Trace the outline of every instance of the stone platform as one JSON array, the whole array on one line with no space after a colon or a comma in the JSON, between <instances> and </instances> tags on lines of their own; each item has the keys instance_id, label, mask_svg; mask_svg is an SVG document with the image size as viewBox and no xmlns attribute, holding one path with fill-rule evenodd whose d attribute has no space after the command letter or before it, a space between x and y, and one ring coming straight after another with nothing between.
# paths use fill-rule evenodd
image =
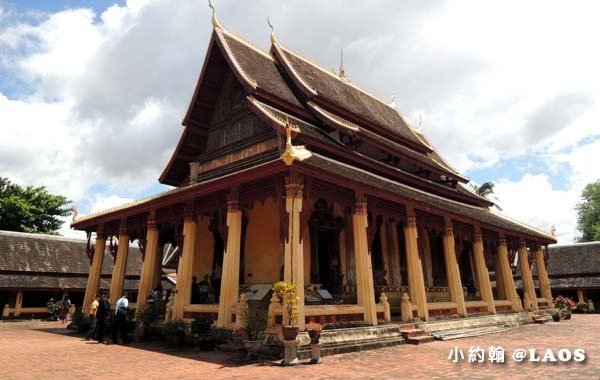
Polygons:
<instances>
[{"instance_id":1,"label":"stone platform","mask_svg":"<svg viewBox=\"0 0 600 380\"><path fill-rule=\"evenodd\" d=\"M407 343L412 344L420 344L432 342L435 336L445 331L458 330L472 330L473 334L465 334L465 336L474 336L479 335L476 331L484 331L482 328L496 326L500 328L509 329L522 325L534 323L534 316L542 314L551 315L552 309L532 313L528 312L485 315L463 318L447 319L438 321L405 323L387 323L374 326L365 326L346 328L339 328L322 331L320 340L322 356L326 356L344 353L368 350ZM265 357L277 358L283 356L283 345L275 339L276 331L267 344L263 345L261 352ZM304 333L299 334L298 359L310 359L310 348L308 334Z\"/></svg>"}]
</instances>

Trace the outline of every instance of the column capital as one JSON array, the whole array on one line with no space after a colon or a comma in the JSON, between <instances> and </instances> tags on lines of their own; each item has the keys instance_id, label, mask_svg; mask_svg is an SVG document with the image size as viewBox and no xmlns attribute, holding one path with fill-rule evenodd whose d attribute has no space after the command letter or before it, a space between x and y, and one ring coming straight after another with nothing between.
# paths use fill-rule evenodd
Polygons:
<instances>
[{"instance_id":1,"label":"column capital","mask_svg":"<svg viewBox=\"0 0 600 380\"><path fill-rule=\"evenodd\" d=\"M368 212L367 209L367 198L363 191L356 191L355 194L355 208L354 213L357 215L364 215L366 216Z\"/></svg>"},{"instance_id":2,"label":"column capital","mask_svg":"<svg viewBox=\"0 0 600 380\"><path fill-rule=\"evenodd\" d=\"M121 219L119 226L119 236L128 234L127 229L127 220L125 219Z\"/></svg>"},{"instance_id":3,"label":"column capital","mask_svg":"<svg viewBox=\"0 0 600 380\"><path fill-rule=\"evenodd\" d=\"M454 234L453 229L453 225L451 217L445 216L444 217L445 235L448 236L453 236Z\"/></svg>"},{"instance_id":4,"label":"column capital","mask_svg":"<svg viewBox=\"0 0 600 380\"><path fill-rule=\"evenodd\" d=\"M416 216L414 208L411 206L406 206L406 217L407 227L414 228L416 228Z\"/></svg>"},{"instance_id":5,"label":"column capital","mask_svg":"<svg viewBox=\"0 0 600 380\"><path fill-rule=\"evenodd\" d=\"M155 210L151 210L149 213L147 220L147 228L150 229L157 229L156 211Z\"/></svg>"},{"instance_id":6,"label":"column capital","mask_svg":"<svg viewBox=\"0 0 600 380\"><path fill-rule=\"evenodd\" d=\"M235 186L231 188L227 198L227 201L228 211L238 211L239 209L239 187Z\"/></svg>"},{"instance_id":7,"label":"column capital","mask_svg":"<svg viewBox=\"0 0 600 380\"><path fill-rule=\"evenodd\" d=\"M104 231L104 224L99 224L96 229L96 231L92 231L96 233L96 240L100 239L105 239L107 238L107 234Z\"/></svg>"},{"instance_id":8,"label":"column capital","mask_svg":"<svg viewBox=\"0 0 600 380\"><path fill-rule=\"evenodd\" d=\"M474 242L483 242L483 239L481 230L480 226L476 225L474 227L474 234L473 239L474 237Z\"/></svg>"},{"instance_id":9,"label":"column capital","mask_svg":"<svg viewBox=\"0 0 600 380\"><path fill-rule=\"evenodd\" d=\"M304 186L304 181L303 177L293 173L285 177L285 182L286 198L301 198Z\"/></svg>"},{"instance_id":10,"label":"column capital","mask_svg":"<svg viewBox=\"0 0 600 380\"><path fill-rule=\"evenodd\" d=\"M526 241L524 238L520 238L519 243L519 247L521 248L525 248L525 249L527 248Z\"/></svg>"},{"instance_id":11,"label":"column capital","mask_svg":"<svg viewBox=\"0 0 600 380\"><path fill-rule=\"evenodd\" d=\"M196 215L194 213L194 200L189 200L191 201L187 201L184 210L184 222L193 220L194 219Z\"/></svg>"},{"instance_id":12,"label":"column capital","mask_svg":"<svg viewBox=\"0 0 600 380\"><path fill-rule=\"evenodd\" d=\"M507 245L507 243L506 238L504 234L499 234L499 238L498 243L499 246L503 246L506 247Z\"/></svg>"}]
</instances>

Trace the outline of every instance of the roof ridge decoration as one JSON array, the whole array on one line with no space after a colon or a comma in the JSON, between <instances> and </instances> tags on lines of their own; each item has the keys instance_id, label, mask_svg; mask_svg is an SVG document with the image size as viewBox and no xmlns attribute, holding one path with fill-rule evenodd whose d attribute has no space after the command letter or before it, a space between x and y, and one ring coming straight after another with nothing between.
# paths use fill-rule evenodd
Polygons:
<instances>
[{"instance_id":1,"label":"roof ridge decoration","mask_svg":"<svg viewBox=\"0 0 600 380\"><path fill-rule=\"evenodd\" d=\"M284 151L281 156L281 158L286 165L287 166L291 166L295 160L302 161L312 156L312 152L308 150L305 146L296 146L292 145L292 131L297 133L301 131L296 127L291 124L286 114L285 128L286 136L286 147Z\"/></svg>"},{"instance_id":2,"label":"roof ridge decoration","mask_svg":"<svg viewBox=\"0 0 600 380\"><path fill-rule=\"evenodd\" d=\"M287 67L297 83L313 96L318 96L318 91L307 83L299 74L291 63L286 56L284 51L288 51L283 48L276 38L272 28L271 37L270 35L272 45L279 54L278 54L281 59L286 67ZM268 21L270 26L273 27L269 19ZM328 74L333 76L330 72Z\"/></svg>"},{"instance_id":3,"label":"roof ridge decoration","mask_svg":"<svg viewBox=\"0 0 600 380\"><path fill-rule=\"evenodd\" d=\"M255 90L258 86L257 82L246 73L241 66L232 51L229 45L223 35L224 34L224 30L220 28L215 28L214 30L229 58L242 78L247 82L247 84ZM230 35L229 33L225 32L226 34Z\"/></svg>"},{"instance_id":4,"label":"roof ridge decoration","mask_svg":"<svg viewBox=\"0 0 600 380\"><path fill-rule=\"evenodd\" d=\"M222 28L222 27L218 20L216 16L216 10L211 0L208 0L209 9L210 7L212 10L212 24L214 28Z\"/></svg>"},{"instance_id":5,"label":"roof ridge decoration","mask_svg":"<svg viewBox=\"0 0 600 380\"><path fill-rule=\"evenodd\" d=\"M525 223L512 218L508 216L503 213L496 210L490 207L489 211L495 215L499 217L522 226L536 231L554 239L556 237L549 232L548 232L542 229Z\"/></svg>"},{"instance_id":6,"label":"roof ridge decoration","mask_svg":"<svg viewBox=\"0 0 600 380\"><path fill-rule=\"evenodd\" d=\"M293 55L298 58L313 66L319 70L347 85L350 86L368 96L376 100L382 104L388 107L393 108L381 98L358 86L346 79L340 78L340 76L324 68L318 64L296 52L278 43L281 50L288 53ZM401 114L396 110L402 118L405 121Z\"/></svg>"}]
</instances>

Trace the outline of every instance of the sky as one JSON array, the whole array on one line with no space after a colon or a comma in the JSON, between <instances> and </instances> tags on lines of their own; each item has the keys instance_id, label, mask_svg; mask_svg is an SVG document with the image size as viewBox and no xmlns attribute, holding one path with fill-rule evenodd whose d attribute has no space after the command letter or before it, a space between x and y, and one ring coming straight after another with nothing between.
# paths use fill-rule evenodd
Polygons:
<instances>
[{"instance_id":1,"label":"sky","mask_svg":"<svg viewBox=\"0 0 600 380\"><path fill-rule=\"evenodd\" d=\"M600 2L594 1L339 1L215 0L218 18L227 29L266 51L269 46L268 16L281 43L326 68L338 68L342 48L346 73L353 83L386 100L395 96L398 109L409 122L420 127L446 160L477 184L493 180L497 202L508 216L548 231L554 226L560 244L572 243L578 237L575 206L585 185L600 178L600 51L598 47ZM209 8L204 0L53 1L31 0L0 0L0 175L20 185L45 185L50 192L66 195L82 214L101 210L168 189L157 181L183 130L181 124L202 65L212 29ZM60 233L76 237L66 221Z\"/></svg>"}]
</instances>

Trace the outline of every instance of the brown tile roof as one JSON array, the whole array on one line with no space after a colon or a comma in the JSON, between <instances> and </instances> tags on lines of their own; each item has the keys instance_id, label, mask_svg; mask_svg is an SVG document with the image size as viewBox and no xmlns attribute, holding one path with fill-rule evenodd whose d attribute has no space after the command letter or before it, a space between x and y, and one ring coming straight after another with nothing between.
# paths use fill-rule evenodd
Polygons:
<instances>
[{"instance_id":1,"label":"brown tile roof","mask_svg":"<svg viewBox=\"0 0 600 380\"><path fill-rule=\"evenodd\" d=\"M215 32L225 44L226 53L239 65L235 69L240 69L248 76L250 80L255 82L257 87L293 105L301 108L302 106L291 90L280 73L273 58L266 53L239 38L226 30L216 28Z\"/></svg>"},{"instance_id":2,"label":"brown tile roof","mask_svg":"<svg viewBox=\"0 0 600 380\"><path fill-rule=\"evenodd\" d=\"M294 128L298 129L300 133L318 140L323 143L331 145L344 150L351 154L359 154L331 137L322 129L310 123L303 121L275 108L261 102L253 98L249 97L249 102L256 107L251 107L256 113L260 117L267 122L266 117L271 118L279 123L278 128L283 128L286 120L290 121ZM374 139L380 139L382 144L391 144L390 147L399 149L412 157L416 160L426 161L427 157L386 139L380 137L369 131L362 129L361 132L366 134ZM444 188L445 191L459 193L473 199L478 204L482 203L492 205L493 203L461 187L460 182L456 188ZM444 186L442 185L395 168L395 170L402 171L403 175L411 178L425 186L429 186L438 189ZM427 162L432 165L431 160Z\"/></svg>"},{"instance_id":3,"label":"brown tile roof","mask_svg":"<svg viewBox=\"0 0 600 380\"><path fill-rule=\"evenodd\" d=\"M0 271L45 273L52 274L88 274L90 263L86 251L86 240L70 239L58 236L4 231L0 231ZM141 254L138 248L130 246L127 264L127 275L139 275L142 263ZM113 260L107 245L101 274L112 274Z\"/></svg>"},{"instance_id":4,"label":"brown tile roof","mask_svg":"<svg viewBox=\"0 0 600 380\"><path fill-rule=\"evenodd\" d=\"M52 235L34 234L6 231L0 231L0 288L55 289L85 290L89 271L89 259L86 253L86 241L78 239L73 239ZM142 262L139 248L130 246L128 256L126 278L124 282L124 290L135 291L139 288L139 278ZM104 257L100 289L110 289L113 261L107 246ZM171 287L163 281L163 286Z\"/></svg>"},{"instance_id":5,"label":"brown tile roof","mask_svg":"<svg viewBox=\"0 0 600 380\"><path fill-rule=\"evenodd\" d=\"M398 136L402 139L422 148L427 151L432 149L418 137L396 109L363 90L341 79L335 75L282 46L277 42L272 45L272 49L282 54L282 64L288 71L291 76L297 76L318 94L314 98L319 97L332 104L342 109L348 110L352 114L384 129L392 136Z\"/></svg>"},{"instance_id":6,"label":"brown tile roof","mask_svg":"<svg viewBox=\"0 0 600 380\"><path fill-rule=\"evenodd\" d=\"M352 181L355 181L402 196L402 197L458 215L499 228L517 232L540 239L545 242L551 242L556 241L552 236L535 228L513 220L501 214L492 211L486 208L468 205L419 190L409 186L334 160L314 153L311 157L297 164L314 166Z\"/></svg>"},{"instance_id":7,"label":"brown tile roof","mask_svg":"<svg viewBox=\"0 0 600 380\"><path fill-rule=\"evenodd\" d=\"M550 276L569 275L579 275L600 274L600 241L595 242L581 243L576 244L551 246L548 251L548 263L547 268Z\"/></svg>"}]
</instances>

